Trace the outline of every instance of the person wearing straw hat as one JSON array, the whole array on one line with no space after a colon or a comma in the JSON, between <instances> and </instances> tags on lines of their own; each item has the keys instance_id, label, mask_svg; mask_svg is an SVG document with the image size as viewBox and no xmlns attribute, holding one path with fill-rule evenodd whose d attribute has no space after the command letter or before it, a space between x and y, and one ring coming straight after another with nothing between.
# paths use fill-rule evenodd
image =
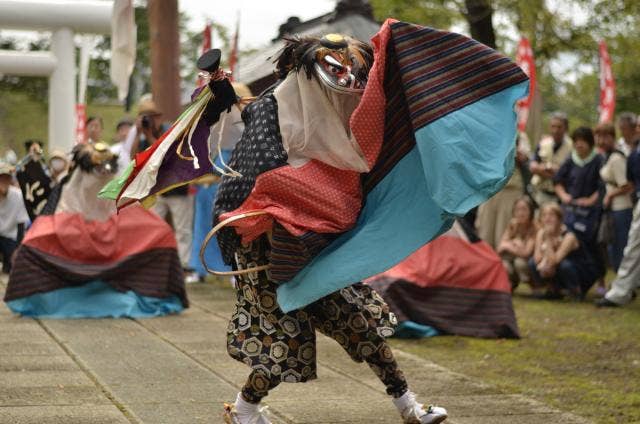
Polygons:
<instances>
[{"instance_id":1,"label":"person wearing straw hat","mask_svg":"<svg viewBox=\"0 0 640 424\"><path fill-rule=\"evenodd\" d=\"M152 210L165 220L170 215L178 245L178 250L181 263L186 275L186 282L195 282L199 281L198 275L194 273L189 264L190 262L193 233L194 198L190 195L188 186L182 186L171 190L158 197ZM152 146L167 128L162 122L162 113L150 96L146 95L141 98L138 108L138 116L135 122L135 134L133 144L131 148L131 158L133 159L137 153L143 151Z\"/></svg>"},{"instance_id":2,"label":"person wearing straw hat","mask_svg":"<svg viewBox=\"0 0 640 424\"><path fill-rule=\"evenodd\" d=\"M134 140L133 144L130 148L130 157L133 158L135 154L148 148L159 138L163 131L162 122L162 113L156 105L152 98L148 94L142 96L138 106L138 115L135 121L135 127Z\"/></svg>"}]
</instances>

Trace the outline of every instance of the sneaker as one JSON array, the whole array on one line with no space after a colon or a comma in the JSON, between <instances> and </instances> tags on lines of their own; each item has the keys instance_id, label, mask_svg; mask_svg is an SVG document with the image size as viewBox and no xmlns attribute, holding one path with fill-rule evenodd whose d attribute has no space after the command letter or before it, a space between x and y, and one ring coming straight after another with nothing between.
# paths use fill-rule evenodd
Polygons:
<instances>
[{"instance_id":1,"label":"sneaker","mask_svg":"<svg viewBox=\"0 0 640 424\"><path fill-rule=\"evenodd\" d=\"M425 411L423 405L418 403L413 392L407 391L401 398L393 399L394 404L400 412L404 423L407 424L437 424L446 420L448 416L446 409L437 406L429 405Z\"/></svg>"},{"instance_id":2,"label":"sneaker","mask_svg":"<svg viewBox=\"0 0 640 424\"><path fill-rule=\"evenodd\" d=\"M617 303L611 301L603 297L594 302L597 307L618 307L622 306Z\"/></svg>"}]
</instances>

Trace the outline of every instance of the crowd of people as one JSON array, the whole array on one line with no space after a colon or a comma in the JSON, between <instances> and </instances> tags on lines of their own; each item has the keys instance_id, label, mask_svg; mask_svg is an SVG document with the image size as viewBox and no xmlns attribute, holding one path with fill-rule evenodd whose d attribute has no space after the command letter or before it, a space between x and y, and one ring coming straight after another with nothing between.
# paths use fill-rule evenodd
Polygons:
<instances>
[{"instance_id":1,"label":"crowd of people","mask_svg":"<svg viewBox=\"0 0 640 424\"><path fill-rule=\"evenodd\" d=\"M599 306L619 306L629 301L634 296L635 280L640 280L638 273L637 227L640 214L637 201L640 196L640 153L637 148L640 138L640 122L634 113L624 112L618 117L617 126L621 137L617 138L616 126L610 123L601 123L593 129L585 126L578 127L569 134L569 122L565 113L557 112L550 116L549 135L542 137L532 155L526 134L521 134L517 140L516 167L513 175L503 190L487 202L480 206L474 219L479 236L493 247L501 257L514 289L521 283L529 284L536 297L555 299L567 297L581 301L593 286L601 298L595 302ZM607 268L618 274L608 291L605 282Z\"/></svg>"},{"instance_id":2,"label":"crowd of people","mask_svg":"<svg viewBox=\"0 0 640 424\"><path fill-rule=\"evenodd\" d=\"M62 183L72 164L72 153L53 150L45 157L42 143L36 140L26 140L25 145L26 154L20 161L14 151L8 151L0 160L0 215L3 219L0 225L0 260L5 274L11 271L11 259L26 230L39 214L56 186ZM195 200L199 191L206 192L212 184L203 183L197 185L179 187L160 196L152 210L172 225L177 242L179 256L187 283L202 282L206 274L197 253L200 247L192 242L194 237L198 240L204 239L204 225L197 225L196 217L206 217L207 225L210 224L212 208L211 202L198 206L209 210L195 210ZM126 169L135 154L149 147L169 127L162 119L162 114L148 95L143 97L138 106L138 113L136 118L123 117L116 125L114 138L107 144L103 138L104 124L100 116L92 116L87 119L85 143L105 145L117 158L117 172ZM27 167L31 167L28 172L41 172L48 183L48 187L25 186L19 181L21 173L25 173ZM216 258L208 258L212 261L221 262ZM208 251L208 256L217 254ZM39 207L33 206L39 202Z\"/></svg>"},{"instance_id":3,"label":"crowd of people","mask_svg":"<svg viewBox=\"0 0 640 424\"><path fill-rule=\"evenodd\" d=\"M637 271L636 257L637 230L633 210L640 196L640 120L630 111L619 115L616 128L612 123L599 124L595 129L580 127L569 133L569 122L565 113L557 112L550 116L549 135L542 137L533 153L525 133L518 136L515 171L503 190L478 208L475 224L479 236L496 250L502 259L514 289L521 283L529 284L537 297L583 299L592 286L599 297L598 306L617 306L628 302L634 295L633 273ZM24 145L28 155L20 161L1 160L0 165L0 214L3 218L0 228L0 248L4 273L11 270L11 257L38 209L35 205L28 213L25 204L38 203L38 194L46 197L67 174L70 163L70 154L53 149L44 162L42 143L29 139ZM201 240L211 214L209 202L199 202L206 210L193 210L198 191L208 192L210 184L190 188L180 187L160 196L153 210L164 219L169 219L175 231L181 263L185 272L185 282L203 281L205 274L197 254L199 247L193 243L195 223L196 239ZM123 118L117 124L111 152L117 155L119 170L124 169L137 152L144 150L155 141L165 129L161 113L151 99L142 97L136 119ZM24 197L17 185L15 172L30 161L41 163L51 182L49 187L28 187ZM89 143L102 142L103 122L99 116L87 119L86 138ZM604 278L608 267L618 274L608 293ZM198 217L202 217L205 225L197 225Z\"/></svg>"}]
</instances>

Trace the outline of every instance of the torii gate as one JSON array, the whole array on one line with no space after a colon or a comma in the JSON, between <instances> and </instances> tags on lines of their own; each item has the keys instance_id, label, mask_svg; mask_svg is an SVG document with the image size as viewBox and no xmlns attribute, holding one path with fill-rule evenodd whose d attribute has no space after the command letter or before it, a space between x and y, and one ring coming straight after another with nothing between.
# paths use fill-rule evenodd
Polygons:
<instances>
[{"instance_id":1,"label":"torii gate","mask_svg":"<svg viewBox=\"0 0 640 424\"><path fill-rule=\"evenodd\" d=\"M87 0L69 2L49 1L0 0L0 28L7 29L52 31L51 48L50 52L20 52L0 49L0 73L22 76L49 76L48 134L50 149L70 150L75 140L76 118L75 113L76 91L75 46L73 40L74 33L110 34L111 30L111 16L114 2L109 1Z\"/></svg>"}]
</instances>

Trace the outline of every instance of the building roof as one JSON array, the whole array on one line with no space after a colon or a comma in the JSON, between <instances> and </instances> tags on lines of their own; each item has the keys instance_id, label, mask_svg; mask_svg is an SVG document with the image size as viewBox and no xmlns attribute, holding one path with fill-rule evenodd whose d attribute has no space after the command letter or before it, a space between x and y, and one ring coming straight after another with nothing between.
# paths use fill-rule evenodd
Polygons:
<instances>
[{"instance_id":1,"label":"building roof","mask_svg":"<svg viewBox=\"0 0 640 424\"><path fill-rule=\"evenodd\" d=\"M284 45L282 37L286 35L296 35L307 36L312 35L319 36L330 33L338 33L350 36L363 41L369 41L372 36L376 34L381 25L372 19L370 4L365 1L343 1L338 2L336 10L325 15L303 22L294 16L280 27L280 34L267 46L252 54L239 59L238 80L249 85L272 75L274 70L273 58Z\"/></svg>"}]
</instances>

